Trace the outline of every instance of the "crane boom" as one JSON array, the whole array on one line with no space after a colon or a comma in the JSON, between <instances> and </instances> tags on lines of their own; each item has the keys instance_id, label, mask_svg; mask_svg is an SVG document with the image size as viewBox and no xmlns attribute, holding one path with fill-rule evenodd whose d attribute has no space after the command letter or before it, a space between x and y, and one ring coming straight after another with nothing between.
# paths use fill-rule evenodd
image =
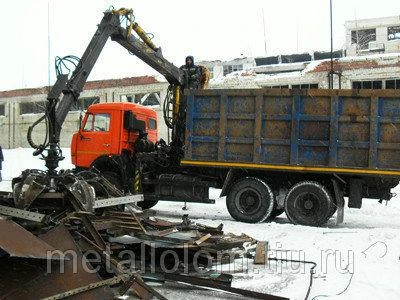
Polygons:
<instances>
[{"instance_id":1,"label":"crane boom","mask_svg":"<svg viewBox=\"0 0 400 300\"><path fill-rule=\"evenodd\" d=\"M163 75L170 84L176 87L182 86L184 81L184 72L163 57L160 48L156 48L138 25L132 21L132 10L121 9L116 11L108 11L104 13L104 16L78 64L69 79L66 75L59 75L56 82L47 96L48 102L45 115L49 124L49 141L47 144L38 146L32 142L31 133L37 122L32 125L28 131L28 141L32 147L36 148L34 155L42 154L45 149L48 153L44 158L49 172L53 173L58 166L58 162L63 159L61 153L59 146L60 135L62 126L71 107L77 100L84 87L88 77L94 66L106 43L109 37L118 43L151 67ZM127 29L121 26L120 15L126 15L131 22ZM132 29L138 33L139 39L131 34ZM63 98L59 100L62 92Z\"/></svg>"}]
</instances>

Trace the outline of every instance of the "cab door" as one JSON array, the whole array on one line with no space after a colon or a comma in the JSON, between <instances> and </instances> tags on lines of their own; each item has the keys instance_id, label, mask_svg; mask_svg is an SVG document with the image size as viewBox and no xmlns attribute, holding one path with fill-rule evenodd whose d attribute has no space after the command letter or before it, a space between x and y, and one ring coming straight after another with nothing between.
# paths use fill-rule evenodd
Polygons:
<instances>
[{"instance_id":1,"label":"cab door","mask_svg":"<svg viewBox=\"0 0 400 300\"><path fill-rule=\"evenodd\" d=\"M111 123L112 120L111 113L105 112L93 112L86 115L81 128L79 132L79 136L77 138L77 166L88 168L98 157L112 154L113 146L113 137Z\"/></svg>"}]
</instances>

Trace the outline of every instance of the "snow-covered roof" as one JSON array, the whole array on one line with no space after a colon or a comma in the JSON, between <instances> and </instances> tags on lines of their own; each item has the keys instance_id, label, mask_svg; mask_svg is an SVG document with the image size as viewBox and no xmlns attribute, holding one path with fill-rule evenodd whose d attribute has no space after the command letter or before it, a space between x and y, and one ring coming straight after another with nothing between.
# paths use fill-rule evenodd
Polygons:
<instances>
[{"instance_id":1,"label":"snow-covered roof","mask_svg":"<svg viewBox=\"0 0 400 300\"><path fill-rule=\"evenodd\" d=\"M265 85L266 83L281 79L300 78L308 73L315 72L326 72L330 66L330 59L324 59L307 62L295 63L284 63L255 67L245 70L231 73L223 77L215 78L210 81L210 87L215 88L257 88ZM343 69L358 69L363 68L367 69L375 66L382 67L389 65L396 64L400 65L400 53L388 53L386 54L376 54L361 56L357 56L337 58L334 59L334 66Z\"/></svg>"}]
</instances>

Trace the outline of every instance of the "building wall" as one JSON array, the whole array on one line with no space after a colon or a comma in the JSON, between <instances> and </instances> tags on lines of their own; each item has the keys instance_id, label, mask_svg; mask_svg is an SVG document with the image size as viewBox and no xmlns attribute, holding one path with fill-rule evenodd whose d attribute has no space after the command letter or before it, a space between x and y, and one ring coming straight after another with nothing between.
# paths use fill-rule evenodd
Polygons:
<instances>
[{"instance_id":1,"label":"building wall","mask_svg":"<svg viewBox=\"0 0 400 300\"><path fill-rule=\"evenodd\" d=\"M29 127L44 114L40 113L21 114L21 103L34 102L43 103L43 108L45 104L47 95L44 88L42 93L31 95L0 97L0 105L4 105L4 116L0 116L0 145L5 148L30 147L27 141L26 135ZM161 82L157 83L119 87L104 88L85 90L81 93L80 98L98 97L100 103L126 101L126 95L144 94L156 92L160 94L161 102L159 106L153 106L157 113L158 118L159 138L168 139L168 135L167 128L164 122L162 108L163 99L165 99L168 83ZM84 113L81 111L70 111L63 125L61 135L61 139L60 143L61 147L69 147L73 133L77 131L79 127L81 117ZM35 143L39 144L43 142L45 137L45 124L43 123L36 127L33 133L33 138Z\"/></svg>"},{"instance_id":2,"label":"building wall","mask_svg":"<svg viewBox=\"0 0 400 300\"><path fill-rule=\"evenodd\" d=\"M197 64L207 67L210 71L213 78L219 78L236 71L248 70L249 69L256 66L255 59L251 57L246 57L242 58L237 58L233 60L227 61L222 61L218 60L212 61L201 61Z\"/></svg>"},{"instance_id":3,"label":"building wall","mask_svg":"<svg viewBox=\"0 0 400 300\"><path fill-rule=\"evenodd\" d=\"M348 21L345 23L346 33L346 48L347 56L366 55L376 52L381 53L389 53L400 52L400 32L392 38L388 38L388 27L395 28L400 26L400 16L396 16L392 17L379 18ZM365 29L376 29L376 37L375 41L371 42L369 46L363 42L365 38L362 33ZM357 37L359 44L352 42L352 31L357 31L360 33Z\"/></svg>"}]
</instances>

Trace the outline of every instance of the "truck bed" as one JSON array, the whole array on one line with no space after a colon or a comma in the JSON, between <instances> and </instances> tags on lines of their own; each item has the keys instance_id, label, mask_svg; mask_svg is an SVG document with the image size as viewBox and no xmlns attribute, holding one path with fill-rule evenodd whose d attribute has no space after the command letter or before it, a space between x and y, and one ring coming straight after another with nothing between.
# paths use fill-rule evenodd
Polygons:
<instances>
[{"instance_id":1,"label":"truck bed","mask_svg":"<svg viewBox=\"0 0 400 300\"><path fill-rule=\"evenodd\" d=\"M187 103L186 121L185 156L181 163L187 165L267 169L287 171L330 172L375 175L400 176L400 90L330 90L314 89L310 90L260 89L230 90L201 90L188 92L185 96Z\"/></svg>"}]
</instances>

